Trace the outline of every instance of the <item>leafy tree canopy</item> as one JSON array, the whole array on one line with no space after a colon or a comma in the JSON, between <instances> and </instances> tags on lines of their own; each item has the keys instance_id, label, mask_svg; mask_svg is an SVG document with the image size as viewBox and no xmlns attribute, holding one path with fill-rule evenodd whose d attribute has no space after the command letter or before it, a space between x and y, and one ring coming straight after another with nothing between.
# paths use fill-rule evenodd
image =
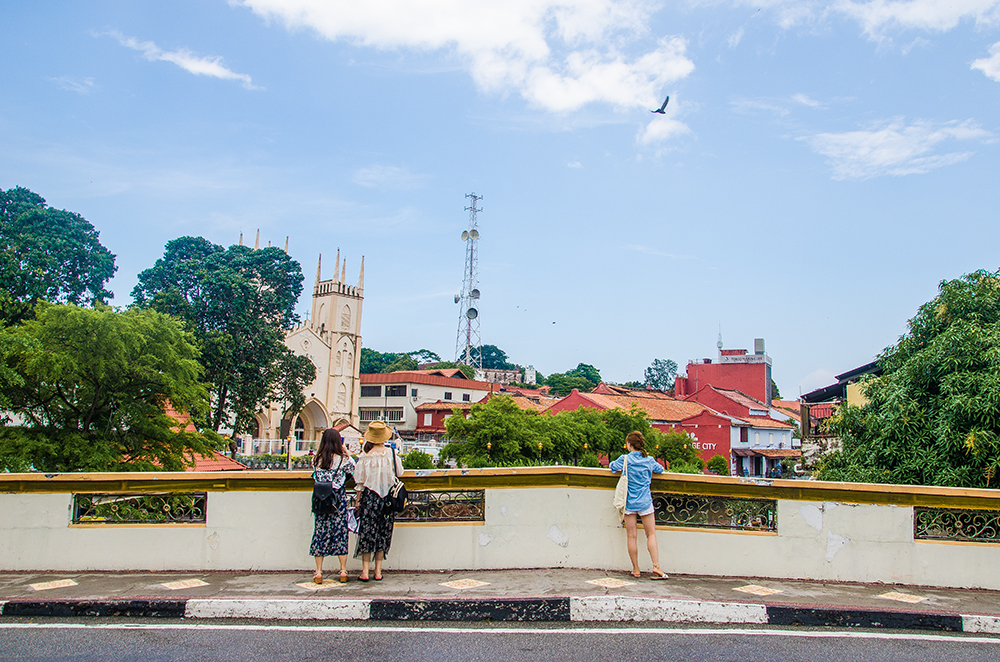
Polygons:
<instances>
[{"instance_id":1,"label":"leafy tree canopy","mask_svg":"<svg viewBox=\"0 0 1000 662\"><path fill-rule=\"evenodd\" d=\"M168 405L180 411L199 412L207 408L207 391L199 379L201 372L193 337L182 329L181 322L152 310L115 311L102 305L95 309L40 303L35 318L0 332L4 347L3 366L19 376L19 383L3 385L3 394L11 410L25 425L0 428L0 468L25 469L31 466L42 471L182 470L189 451L209 452L209 440L201 435L175 431L178 423L164 413Z\"/></svg>"},{"instance_id":2,"label":"leafy tree canopy","mask_svg":"<svg viewBox=\"0 0 1000 662\"><path fill-rule=\"evenodd\" d=\"M519 367L509 362L506 354L503 350L491 344L481 346L478 351L474 350L472 355L481 354L482 366L485 369L513 370Z\"/></svg>"},{"instance_id":3,"label":"leafy tree canopy","mask_svg":"<svg viewBox=\"0 0 1000 662\"><path fill-rule=\"evenodd\" d=\"M829 425L843 442L842 450L825 457L820 472L821 479L863 482L982 487L997 487L1000 470L1000 273L981 270L954 280L940 282L938 296L921 306L896 345L886 349L877 359L884 373L862 382L868 401L863 407L841 405Z\"/></svg>"},{"instance_id":4,"label":"leafy tree canopy","mask_svg":"<svg viewBox=\"0 0 1000 662\"><path fill-rule=\"evenodd\" d=\"M0 309L0 325L9 326L30 318L38 301L79 304L105 302L112 295L104 286L115 272L115 257L99 241L99 234L89 222L78 214L48 207L42 197L25 188L17 187L6 191L0 190Z\"/></svg>"},{"instance_id":5,"label":"leafy tree canopy","mask_svg":"<svg viewBox=\"0 0 1000 662\"><path fill-rule=\"evenodd\" d=\"M400 353L388 352L382 353L362 346L360 369L361 374L372 374L385 373L403 370L417 370L421 364L434 363L440 364L440 356L430 350L424 349Z\"/></svg>"},{"instance_id":6,"label":"leafy tree canopy","mask_svg":"<svg viewBox=\"0 0 1000 662\"><path fill-rule=\"evenodd\" d=\"M644 375L645 385L651 388L663 391L672 391L674 387L674 381L677 373L678 367L676 362L670 359L654 359L650 366L646 368Z\"/></svg>"},{"instance_id":7,"label":"leafy tree canopy","mask_svg":"<svg viewBox=\"0 0 1000 662\"><path fill-rule=\"evenodd\" d=\"M140 273L132 295L137 307L154 309L181 318L199 341L206 380L210 385L213 409L201 423L214 430L231 420L236 433L249 429L255 413L266 407L280 375L276 371L284 346L284 332L299 320L293 309L303 286L301 266L280 249L272 247L256 250L243 246L220 247L201 237L183 237L167 243L163 257L152 267Z\"/></svg>"},{"instance_id":8,"label":"leafy tree canopy","mask_svg":"<svg viewBox=\"0 0 1000 662\"><path fill-rule=\"evenodd\" d=\"M306 401L305 388L316 379L316 367L307 356L295 355L292 351L285 347L278 357L275 369L278 375L278 379L271 397L273 401L280 403L283 407L283 418L292 419L302 411Z\"/></svg>"}]
</instances>

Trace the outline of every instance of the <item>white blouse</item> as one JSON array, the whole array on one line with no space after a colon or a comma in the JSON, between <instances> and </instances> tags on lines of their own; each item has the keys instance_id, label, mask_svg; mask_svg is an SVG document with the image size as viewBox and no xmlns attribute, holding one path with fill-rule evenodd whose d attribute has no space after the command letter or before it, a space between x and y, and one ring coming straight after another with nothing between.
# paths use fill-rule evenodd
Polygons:
<instances>
[{"instance_id":1,"label":"white blouse","mask_svg":"<svg viewBox=\"0 0 1000 662\"><path fill-rule=\"evenodd\" d=\"M354 474L355 487L359 492L364 488L368 488L383 498L388 494L389 490L395 482L397 475L402 475L403 471L402 463L397 451L395 458L395 467L393 467L393 450L381 445L361 455L358 459Z\"/></svg>"}]
</instances>

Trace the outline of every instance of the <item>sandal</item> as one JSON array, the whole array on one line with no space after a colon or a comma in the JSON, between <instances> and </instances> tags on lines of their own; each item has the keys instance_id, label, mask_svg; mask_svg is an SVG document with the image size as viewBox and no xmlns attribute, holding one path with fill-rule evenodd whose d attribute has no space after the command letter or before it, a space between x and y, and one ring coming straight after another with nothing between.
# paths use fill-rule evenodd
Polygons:
<instances>
[{"instance_id":1,"label":"sandal","mask_svg":"<svg viewBox=\"0 0 1000 662\"><path fill-rule=\"evenodd\" d=\"M367 582L369 581L369 577L364 576L360 576L359 575L358 580L362 582Z\"/></svg>"},{"instance_id":2,"label":"sandal","mask_svg":"<svg viewBox=\"0 0 1000 662\"><path fill-rule=\"evenodd\" d=\"M630 573L633 578L640 578L641 576L641 572L632 572Z\"/></svg>"},{"instance_id":3,"label":"sandal","mask_svg":"<svg viewBox=\"0 0 1000 662\"><path fill-rule=\"evenodd\" d=\"M651 574L651 580L668 580L668 575L661 570L658 566L654 566L653 571Z\"/></svg>"},{"instance_id":4,"label":"sandal","mask_svg":"<svg viewBox=\"0 0 1000 662\"><path fill-rule=\"evenodd\" d=\"M341 572L339 578L340 583L347 583L348 579L348 574L345 570L345 572Z\"/></svg>"},{"instance_id":5,"label":"sandal","mask_svg":"<svg viewBox=\"0 0 1000 662\"><path fill-rule=\"evenodd\" d=\"M376 574L374 577L374 580L376 581L380 581L384 578L380 575Z\"/></svg>"},{"instance_id":6,"label":"sandal","mask_svg":"<svg viewBox=\"0 0 1000 662\"><path fill-rule=\"evenodd\" d=\"M320 572L316 572L313 576L313 583L322 585L321 584L323 583L322 573Z\"/></svg>"}]
</instances>

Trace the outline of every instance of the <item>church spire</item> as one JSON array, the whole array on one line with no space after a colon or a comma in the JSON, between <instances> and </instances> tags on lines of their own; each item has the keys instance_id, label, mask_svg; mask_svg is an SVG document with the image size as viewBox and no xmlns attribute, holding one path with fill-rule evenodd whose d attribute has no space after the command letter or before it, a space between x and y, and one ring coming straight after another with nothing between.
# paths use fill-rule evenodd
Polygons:
<instances>
[{"instance_id":1,"label":"church spire","mask_svg":"<svg viewBox=\"0 0 1000 662\"><path fill-rule=\"evenodd\" d=\"M337 283L340 270L340 250L338 247L337 253L334 272L333 279Z\"/></svg>"},{"instance_id":2,"label":"church spire","mask_svg":"<svg viewBox=\"0 0 1000 662\"><path fill-rule=\"evenodd\" d=\"M285 251L286 255L288 254L289 240L289 236L286 235L286 240L284 248L284 253Z\"/></svg>"},{"instance_id":3,"label":"church spire","mask_svg":"<svg viewBox=\"0 0 1000 662\"><path fill-rule=\"evenodd\" d=\"M259 248L260 240L259 233L259 229L257 229L256 236L255 244L254 246L254 250L258 250Z\"/></svg>"},{"instance_id":4,"label":"church spire","mask_svg":"<svg viewBox=\"0 0 1000 662\"><path fill-rule=\"evenodd\" d=\"M362 256L361 261L360 271L358 283L357 288L359 291L363 291L364 283L364 256Z\"/></svg>"},{"instance_id":5,"label":"church spire","mask_svg":"<svg viewBox=\"0 0 1000 662\"><path fill-rule=\"evenodd\" d=\"M239 245L239 246L243 246L243 232L240 232Z\"/></svg>"},{"instance_id":6,"label":"church spire","mask_svg":"<svg viewBox=\"0 0 1000 662\"><path fill-rule=\"evenodd\" d=\"M346 256L345 258L342 265L342 272L340 282L345 284L346 280Z\"/></svg>"},{"instance_id":7,"label":"church spire","mask_svg":"<svg viewBox=\"0 0 1000 662\"><path fill-rule=\"evenodd\" d=\"M319 288L318 287L321 280L321 263L322 257L320 253L317 264L317 266L315 283L315 287Z\"/></svg>"}]
</instances>

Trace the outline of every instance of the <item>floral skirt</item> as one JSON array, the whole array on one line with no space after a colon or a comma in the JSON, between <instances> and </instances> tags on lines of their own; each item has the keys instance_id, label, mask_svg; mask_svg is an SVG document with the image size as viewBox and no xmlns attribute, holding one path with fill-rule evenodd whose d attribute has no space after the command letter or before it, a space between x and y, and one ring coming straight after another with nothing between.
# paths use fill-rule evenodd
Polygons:
<instances>
[{"instance_id":1,"label":"floral skirt","mask_svg":"<svg viewBox=\"0 0 1000 662\"><path fill-rule=\"evenodd\" d=\"M381 551L387 558L391 542L395 517L395 512L384 510L384 500L375 492L367 488L363 490L357 515L359 528L357 545L354 557L358 558L363 554Z\"/></svg>"},{"instance_id":2,"label":"floral skirt","mask_svg":"<svg viewBox=\"0 0 1000 662\"><path fill-rule=\"evenodd\" d=\"M338 491L339 495L339 505L336 512L324 515L314 514L315 520L314 531L309 553L312 557L340 556L348 554L348 534L346 500L345 491L342 486Z\"/></svg>"}]
</instances>

